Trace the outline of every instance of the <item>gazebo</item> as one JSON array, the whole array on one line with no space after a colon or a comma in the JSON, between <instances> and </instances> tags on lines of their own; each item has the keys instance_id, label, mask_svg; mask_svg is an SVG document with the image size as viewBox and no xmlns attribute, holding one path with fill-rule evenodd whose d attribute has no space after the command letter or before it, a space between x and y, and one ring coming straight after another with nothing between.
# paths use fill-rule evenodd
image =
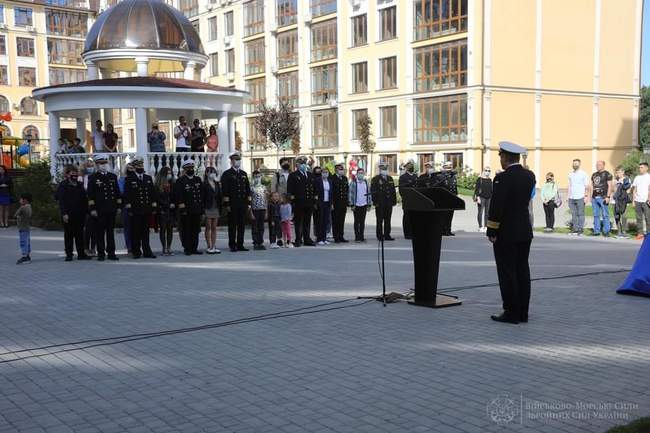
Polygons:
<instances>
[{"instance_id":1,"label":"gazebo","mask_svg":"<svg viewBox=\"0 0 650 433\"><path fill-rule=\"evenodd\" d=\"M43 87L33 90L33 96L44 104L49 117L51 172L55 179L65 164L79 164L91 155L85 154L61 154L57 147L61 117L75 118L77 122L77 135L83 137L88 119L93 130L95 121L103 117L104 125L112 122L112 109L134 109L136 152L109 154L115 170L137 155L144 158L146 167L150 173L155 173L162 166L169 166L178 174L182 160L192 157L200 169L207 165L217 166L223 171L224 155L234 150L235 142L234 117L242 113L246 92L231 88L216 86L196 80L207 59L197 33L187 18L179 11L159 0L124 0L100 14L87 36L83 58L88 68L88 81ZM147 133L153 121L177 120L180 115L190 119L215 119L220 150L216 153L176 152L153 153L148 150ZM168 78L161 75L183 74L183 78Z\"/></svg>"}]
</instances>

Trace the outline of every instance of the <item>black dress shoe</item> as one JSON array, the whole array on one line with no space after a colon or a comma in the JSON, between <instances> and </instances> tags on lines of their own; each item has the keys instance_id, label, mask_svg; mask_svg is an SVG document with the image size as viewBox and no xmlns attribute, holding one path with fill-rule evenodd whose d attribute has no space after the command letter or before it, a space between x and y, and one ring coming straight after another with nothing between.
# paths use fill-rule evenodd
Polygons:
<instances>
[{"instance_id":1,"label":"black dress shoe","mask_svg":"<svg viewBox=\"0 0 650 433\"><path fill-rule=\"evenodd\" d=\"M195 255L201 255L204 253L200 251L193 251L192 254Z\"/></svg>"},{"instance_id":2,"label":"black dress shoe","mask_svg":"<svg viewBox=\"0 0 650 433\"><path fill-rule=\"evenodd\" d=\"M316 246L316 244L311 240L304 242L304 246Z\"/></svg>"},{"instance_id":3,"label":"black dress shoe","mask_svg":"<svg viewBox=\"0 0 650 433\"><path fill-rule=\"evenodd\" d=\"M524 323L528 323L528 317L527 315L525 316L521 316L519 320L519 322Z\"/></svg>"},{"instance_id":4,"label":"black dress shoe","mask_svg":"<svg viewBox=\"0 0 650 433\"><path fill-rule=\"evenodd\" d=\"M77 260L92 260L92 258L90 256L86 255L81 255L83 256L78 256Z\"/></svg>"},{"instance_id":5,"label":"black dress shoe","mask_svg":"<svg viewBox=\"0 0 650 433\"><path fill-rule=\"evenodd\" d=\"M239 250L235 247L230 247L230 251L232 252L236 252Z\"/></svg>"},{"instance_id":6,"label":"black dress shoe","mask_svg":"<svg viewBox=\"0 0 650 433\"><path fill-rule=\"evenodd\" d=\"M156 256L152 254L148 254L143 256L144 258L155 259L156 257Z\"/></svg>"},{"instance_id":7,"label":"black dress shoe","mask_svg":"<svg viewBox=\"0 0 650 433\"><path fill-rule=\"evenodd\" d=\"M249 251L249 249L243 246L238 246L237 249L237 251Z\"/></svg>"},{"instance_id":8,"label":"black dress shoe","mask_svg":"<svg viewBox=\"0 0 650 433\"><path fill-rule=\"evenodd\" d=\"M193 253L189 251L185 251L184 254L184 255L189 256L193 255L191 254Z\"/></svg>"},{"instance_id":9,"label":"black dress shoe","mask_svg":"<svg viewBox=\"0 0 650 433\"><path fill-rule=\"evenodd\" d=\"M139 259L143 256L140 255L133 255L133 259Z\"/></svg>"},{"instance_id":10,"label":"black dress shoe","mask_svg":"<svg viewBox=\"0 0 650 433\"><path fill-rule=\"evenodd\" d=\"M384 240L387 241L394 241L395 239L388 235L386 236L385 236Z\"/></svg>"},{"instance_id":11,"label":"black dress shoe","mask_svg":"<svg viewBox=\"0 0 650 433\"><path fill-rule=\"evenodd\" d=\"M492 320L503 323L517 324L520 322L519 321L509 316L505 313L502 314L497 316L498 315L492 315L491 318Z\"/></svg>"},{"instance_id":12,"label":"black dress shoe","mask_svg":"<svg viewBox=\"0 0 650 433\"><path fill-rule=\"evenodd\" d=\"M302 243L298 242L296 242L292 245L297 248L302 246Z\"/></svg>"},{"instance_id":13,"label":"black dress shoe","mask_svg":"<svg viewBox=\"0 0 650 433\"><path fill-rule=\"evenodd\" d=\"M119 258L116 256L108 256L108 260L115 261L119 261Z\"/></svg>"},{"instance_id":14,"label":"black dress shoe","mask_svg":"<svg viewBox=\"0 0 650 433\"><path fill-rule=\"evenodd\" d=\"M103 256L98 256L97 259L97 261L105 261L105 257Z\"/></svg>"},{"instance_id":15,"label":"black dress shoe","mask_svg":"<svg viewBox=\"0 0 650 433\"><path fill-rule=\"evenodd\" d=\"M454 236L456 235L452 232L448 232L447 235L448 236Z\"/></svg>"},{"instance_id":16,"label":"black dress shoe","mask_svg":"<svg viewBox=\"0 0 650 433\"><path fill-rule=\"evenodd\" d=\"M72 261L73 259L73 257L71 256L66 256L65 261L68 262Z\"/></svg>"},{"instance_id":17,"label":"black dress shoe","mask_svg":"<svg viewBox=\"0 0 650 433\"><path fill-rule=\"evenodd\" d=\"M348 243L349 241L343 238L341 238L340 241L342 243Z\"/></svg>"}]
</instances>

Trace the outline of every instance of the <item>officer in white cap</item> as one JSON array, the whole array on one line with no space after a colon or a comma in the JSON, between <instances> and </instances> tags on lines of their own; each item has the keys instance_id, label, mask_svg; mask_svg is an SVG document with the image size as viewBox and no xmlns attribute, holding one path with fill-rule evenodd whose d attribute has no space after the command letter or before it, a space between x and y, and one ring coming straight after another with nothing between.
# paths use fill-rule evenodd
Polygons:
<instances>
[{"instance_id":1,"label":"officer in white cap","mask_svg":"<svg viewBox=\"0 0 650 433\"><path fill-rule=\"evenodd\" d=\"M97 246L97 261L104 261L107 255L109 260L117 261L118 259L115 253L115 246L114 231L115 219L117 211L122 206L122 200L118 184L118 180L116 175L108 171L108 157L104 154L98 154L93 158L98 171L89 176L87 192L89 209L91 217L95 219L95 230Z\"/></svg>"},{"instance_id":2,"label":"officer in white cap","mask_svg":"<svg viewBox=\"0 0 650 433\"><path fill-rule=\"evenodd\" d=\"M297 169L289 175L287 186L287 191L293 207L294 216L295 238L294 246L299 247L303 245L308 246L316 246L315 242L311 239L310 234L311 220L317 198L315 192L313 174L308 170L307 163L307 158L299 155L296 159Z\"/></svg>"},{"instance_id":3,"label":"officer in white cap","mask_svg":"<svg viewBox=\"0 0 650 433\"><path fill-rule=\"evenodd\" d=\"M347 178L345 175L345 163L340 162L335 165L335 171L334 176L331 176L333 209L332 212L332 232L335 243L347 243L348 241L344 236L344 229L349 197L349 183Z\"/></svg>"},{"instance_id":4,"label":"officer in white cap","mask_svg":"<svg viewBox=\"0 0 650 433\"><path fill-rule=\"evenodd\" d=\"M452 161L447 161L442 165L442 170L439 174L440 187L446 189L454 195L458 195L457 186L457 174L453 167ZM445 211L444 214L443 236L456 236L452 231L452 223L454 212L453 210L451 211Z\"/></svg>"},{"instance_id":5,"label":"officer in white cap","mask_svg":"<svg viewBox=\"0 0 650 433\"><path fill-rule=\"evenodd\" d=\"M176 206L180 215L180 228L181 240L185 255L202 254L198 249L199 237L201 230L201 217L204 212L204 191L203 184L200 177L195 175L195 164L193 160L188 159L183 162L182 166L184 173L174 184L174 194Z\"/></svg>"},{"instance_id":6,"label":"officer in white cap","mask_svg":"<svg viewBox=\"0 0 650 433\"><path fill-rule=\"evenodd\" d=\"M392 241L395 239L391 237L391 224L392 208L397 204L396 195L396 191L393 179L389 174L387 163L383 161L378 164L379 174L372 178L370 189L372 196L372 201L375 206L376 222L376 236L378 240Z\"/></svg>"},{"instance_id":7,"label":"officer in white cap","mask_svg":"<svg viewBox=\"0 0 650 433\"><path fill-rule=\"evenodd\" d=\"M495 321L515 324L528 321L528 314L531 284L528 259L533 235L529 212L529 201L536 181L534 174L520 164L520 156L526 153L526 149L518 144L503 141L499 143L500 162L504 171L496 175L493 183L494 187L487 225L487 236L493 246L504 310L502 314L490 316Z\"/></svg>"},{"instance_id":8,"label":"officer in white cap","mask_svg":"<svg viewBox=\"0 0 650 433\"><path fill-rule=\"evenodd\" d=\"M409 159L404 165L404 172L399 178L399 182L400 192L401 194L404 188L410 188L415 187L418 179L417 173L416 175L415 170L415 163L413 159ZM403 217L402 221L403 227L403 231L405 239L411 239L411 230L409 217L408 212L409 211L403 210Z\"/></svg>"},{"instance_id":9,"label":"officer in white cap","mask_svg":"<svg viewBox=\"0 0 650 433\"><path fill-rule=\"evenodd\" d=\"M155 213L157 206L157 195L152 178L144 172L143 158L137 157L131 163L135 170L135 173L129 174L125 180L124 193L124 201L131 223L131 231L132 243L131 247L133 258L138 260L140 257L151 258L156 258L150 247L149 238L149 220L151 215Z\"/></svg>"},{"instance_id":10,"label":"officer in white cap","mask_svg":"<svg viewBox=\"0 0 650 433\"><path fill-rule=\"evenodd\" d=\"M221 179L223 202L224 209L228 215L228 224L229 246L231 252L244 251L249 251L244 246L245 217L251 206L251 191L250 182L245 171L241 169L241 163L242 155L238 150L229 155L231 167L223 172Z\"/></svg>"}]
</instances>

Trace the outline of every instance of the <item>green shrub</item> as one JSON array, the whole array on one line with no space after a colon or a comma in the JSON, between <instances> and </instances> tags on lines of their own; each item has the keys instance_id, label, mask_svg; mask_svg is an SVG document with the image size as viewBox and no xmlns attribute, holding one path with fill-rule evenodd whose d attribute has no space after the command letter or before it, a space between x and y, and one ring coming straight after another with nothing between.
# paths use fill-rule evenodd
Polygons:
<instances>
[{"instance_id":1,"label":"green shrub","mask_svg":"<svg viewBox=\"0 0 650 433\"><path fill-rule=\"evenodd\" d=\"M479 175L468 172L463 172L458 174L457 179L457 185L459 189L462 189L474 191L476 184L476 182L479 177Z\"/></svg>"},{"instance_id":2,"label":"green shrub","mask_svg":"<svg viewBox=\"0 0 650 433\"><path fill-rule=\"evenodd\" d=\"M622 426L615 427L607 431L607 433L650 433L650 417L645 417L634 421L626 425Z\"/></svg>"},{"instance_id":3,"label":"green shrub","mask_svg":"<svg viewBox=\"0 0 650 433\"><path fill-rule=\"evenodd\" d=\"M23 193L31 193L33 197L32 206L33 212L32 225L48 230L60 229L62 226L58 204L54 199L55 185L51 183L50 168L49 160L44 160L32 164L26 168L24 175L16 179L16 197Z\"/></svg>"},{"instance_id":4,"label":"green shrub","mask_svg":"<svg viewBox=\"0 0 650 433\"><path fill-rule=\"evenodd\" d=\"M635 150L628 153L620 165L624 168L625 172L628 176L636 176L639 172L638 167L640 162L650 162L650 157L639 150Z\"/></svg>"}]
</instances>

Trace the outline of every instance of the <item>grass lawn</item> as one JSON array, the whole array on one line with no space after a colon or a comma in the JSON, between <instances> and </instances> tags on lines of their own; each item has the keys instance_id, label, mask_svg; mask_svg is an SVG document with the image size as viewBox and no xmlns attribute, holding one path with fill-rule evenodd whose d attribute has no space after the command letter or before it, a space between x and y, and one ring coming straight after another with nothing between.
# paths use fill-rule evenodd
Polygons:
<instances>
[{"instance_id":1,"label":"grass lawn","mask_svg":"<svg viewBox=\"0 0 650 433\"><path fill-rule=\"evenodd\" d=\"M634 208L632 205L628 205L626 210L625 217L629 220L635 220L636 216ZM585 217L593 217L593 206L585 206ZM609 204L609 214L613 220L614 210L614 206ZM566 213L570 215L570 211L567 204Z\"/></svg>"},{"instance_id":2,"label":"grass lawn","mask_svg":"<svg viewBox=\"0 0 650 433\"><path fill-rule=\"evenodd\" d=\"M474 190L462 188L459 187L458 190L458 194L464 196L473 196L474 192Z\"/></svg>"},{"instance_id":3,"label":"grass lawn","mask_svg":"<svg viewBox=\"0 0 650 433\"><path fill-rule=\"evenodd\" d=\"M605 433L650 433L650 417L645 417L634 421L629 424L622 426L618 426L610 429Z\"/></svg>"}]
</instances>

